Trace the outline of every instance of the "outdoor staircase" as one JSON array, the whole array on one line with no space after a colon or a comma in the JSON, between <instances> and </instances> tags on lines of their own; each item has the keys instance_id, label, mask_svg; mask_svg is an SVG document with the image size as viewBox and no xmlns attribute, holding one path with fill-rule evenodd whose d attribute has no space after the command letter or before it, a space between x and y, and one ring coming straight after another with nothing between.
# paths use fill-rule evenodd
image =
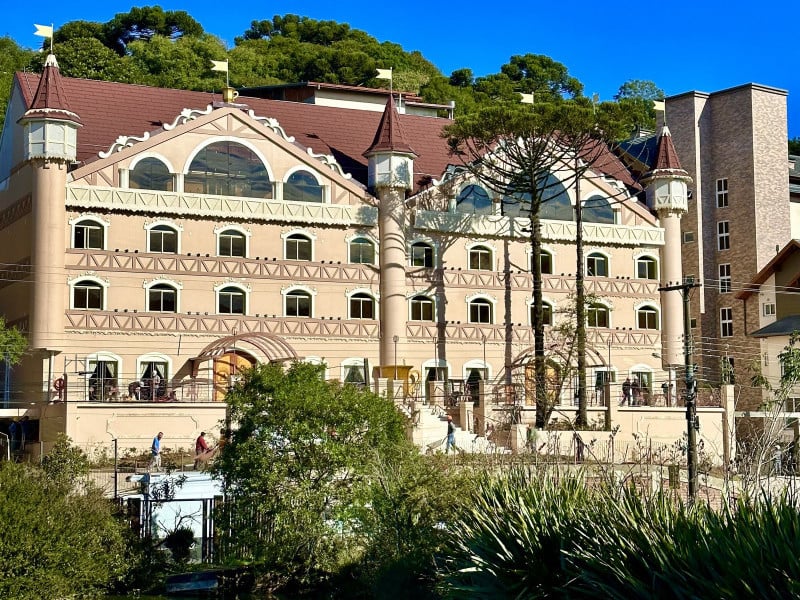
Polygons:
<instances>
[{"instance_id":1,"label":"outdoor staircase","mask_svg":"<svg viewBox=\"0 0 800 600\"><path fill-rule=\"evenodd\" d=\"M418 414L415 418L416 422L413 431L413 442L425 452L433 453L440 452L445 452L446 446L447 424L447 414L441 406L424 405L420 404L418 408ZM504 448L499 448L492 442L481 436L476 435L456 425L455 430L455 442L457 451L463 453L504 453L508 451Z\"/></svg>"}]
</instances>

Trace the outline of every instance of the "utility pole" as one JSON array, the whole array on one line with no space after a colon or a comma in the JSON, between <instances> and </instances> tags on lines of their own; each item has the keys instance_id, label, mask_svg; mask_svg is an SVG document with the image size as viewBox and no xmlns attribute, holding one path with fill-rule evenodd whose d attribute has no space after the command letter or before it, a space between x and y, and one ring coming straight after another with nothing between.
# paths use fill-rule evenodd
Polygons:
<instances>
[{"instance_id":1,"label":"utility pole","mask_svg":"<svg viewBox=\"0 0 800 600\"><path fill-rule=\"evenodd\" d=\"M696 412L696 397L697 383L694 375L695 367L692 361L692 346L690 320L690 307L689 302L691 289L700 287L700 283L695 283L693 277L686 277L683 284L672 285L659 287L658 291L681 291L683 295L684 362L685 372L685 395L687 430L687 446L688 490L689 502L693 503L697 494L697 447L696 434L699 429L699 423Z\"/></svg>"}]
</instances>

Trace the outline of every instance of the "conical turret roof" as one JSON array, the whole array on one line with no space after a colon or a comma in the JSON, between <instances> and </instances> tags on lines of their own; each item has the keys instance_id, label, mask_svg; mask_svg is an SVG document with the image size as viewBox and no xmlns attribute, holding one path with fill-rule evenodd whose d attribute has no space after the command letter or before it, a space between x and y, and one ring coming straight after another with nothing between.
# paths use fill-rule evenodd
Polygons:
<instances>
[{"instance_id":1,"label":"conical turret roof","mask_svg":"<svg viewBox=\"0 0 800 600\"><path fill-rule=\"evenodd\" d=\"M409 154L418 156L406 140L400 119L396 109L392 95L390 94L383 114L371 146L363 153L366 157L379 152L393 152Z\"/></svg>"},{"instance_id":2,"label":"conical turret roof","mask_svg":"<svg viewBox=\"0 0 800 600\"><path fill-rule=\"evenodd\" d=\"M80 117L71 110L65 93L59 68L54 54L48 54L38 86L30 107L23 115L23 119L45 118L70 121L81 125Z\"/></svg>"},{"instance_id":3,"label":"conical turret roof","mask_svg":"<svg viewBox=\"0 0 800 600\"><path fill-rule=\"evenodd\" d=\"M672 140L671 134L668 127L664 124L659 135L655 161L651 167L650 171L645 174L644 179L651 180L656 177L663 176L683 176L688 177L688 172L682 168Z\"/></svg>"}]
</instances>

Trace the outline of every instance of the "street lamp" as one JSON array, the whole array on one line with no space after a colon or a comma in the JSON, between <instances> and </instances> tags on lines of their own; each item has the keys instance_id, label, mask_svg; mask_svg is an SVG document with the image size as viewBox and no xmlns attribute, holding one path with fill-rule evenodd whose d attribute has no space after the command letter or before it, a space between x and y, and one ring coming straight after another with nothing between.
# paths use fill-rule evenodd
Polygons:
<instances>
[{"instance_id":1,"label":"street lamp","mask_svg":"<svg viewBox=\"0 0 800 600\"><path fill-rule=\"evenodd\" d=\"M394 334L393 338L394 346L394 379L397 380L397 344L399 340L399 336Z\"/></svg>"}]
</instances>

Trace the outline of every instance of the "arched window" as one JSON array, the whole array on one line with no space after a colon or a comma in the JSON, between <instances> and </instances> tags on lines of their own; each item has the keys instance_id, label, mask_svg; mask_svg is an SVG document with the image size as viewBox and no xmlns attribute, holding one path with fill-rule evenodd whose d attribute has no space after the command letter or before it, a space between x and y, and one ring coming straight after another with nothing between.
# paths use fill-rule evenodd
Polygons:
<instances>
[{"instance_id":1,"label":"arched window","mask_svg":"<svg viewBox=\"0 0 800 600\"><path fill-rule=\"evenodd\" d=\"M153 312L177 312L177 289L169 284L162 283L153 285L148 289L148 311Z\"/></svg>"},{"instance_id":2,"label":"arched window","mask_svg":"<svg viewBox=\"0 0 800 600\"><path fill-rule=\"evenodd\" d=\"M104 289L102 285L92 280L81 280L72 284L72 304L74 309L104 310Z\"/></svg>"},{"instance_id":3,"label":"arched window","mask_svg":"<svg viewBox=\"0 0 800 600\"><path fill-rule=\"evenodd\" d=\"M240 288L233 286L229 286L221 289L217 292L218 300L218 314L237 314L244 315L246 311L246 293Z\"/></svg>"},{"instance_id":4,"label":"arched window","mask_svg":"<svg viewBox=\"0 0 800 600\"><path fill-rule=\"evenodd\" d=\"M574 221L574 211L567 190L558 178L552 174L548 174L547 176L540 179L537 185L537 189L541 195L542 202L541 207L540 218L553 220Z\"/></svg>"},{"instance_id":5,"label":"arched window","mask_svg":"<svg viewBox=\"0 0 800 600\"><path fill-rule=\"evenodd\" d=\"M150 228L148 232L148 251L156 253L178 253L178 232L173 228L167 225L157 225Z\"/></svg>"},{"instance_id":6,"label":"arched window","mask_svg":"<svg viewBox=\"0 0 800 600\"><path fill-rule=\"evenodd\" d=\"M456 199L456 211L460 213L470 214L491 215L493 212L491 199L486 191L480 185L470 184L463 188Z\"/></svg>"},{"instance_id":7,"label":"arched window","mask_svg":"<svg viewBox=\"0 0 800 600\"><path fill-rule=\"evenodd\" d=\"M490 301L483 298L478 298L469 302L469 319L470 323L491 324L493 321L492 309L493 307Z\"/></svg>"},{"instance_id":8,"label":"arched window","mask_svg":"<svg viewBox=\"0 0 800 600\"><path fill-rule=\"evenodd\" d=\"M553 325L553 309L552 305L548 302L543 301L542 306L543 325ZM534 320L535 305L531 303L529 317L531 326L533 324Z\"/></svg>"},{"instance_id":9,"label":"arched window","mask_svg":"<svg viewBox=\"0 0 800 600\"><path fill-rule=\"evenodd\" d=\"M246 257L246 236L239 231L233 229L224 230L218 234L218 255L230 257Z\"/></svg>"},{"instance_id":10,"label":"arched window","mask_svg":"<svg viewBox=\"0 0 800 600\"><path fill-rule=\"evenodd\" d=\"M117 356L104 352L88 357L87 360L88 387L87 389L89 401L107 401L114 400L118 397L119 391L119 383L118 379L120 371L120 364Z\"/></svg>"},{"instance_id":11,"label":"arched window","mask_svg":"<svg viewBox=\"0 0 800 600\"><path fill-rule=\"evenodd\" d=\"M491 249L485 246L474 246L469 251L469 268L475 270L492 270L492 253Z\"/></svg>"},{"instance_id":12,"label":"arched window","mask_svg":"<svg viewBox=\"0 0 800 600\"><path fill-rule=\"evenodd\" d=\"M415 321L434 321L434 301L425 296L419 295L413 297L410 302L410 307L411 311L410 320Z\"/></svg>"},{"instance_id":13,"label":"arched window","mask_svg":"<svg viewBox=\"0 0 800 600\"><path fill-rule=\"evenodd\" d=\"M133 189L141 189L159 191L174 191L174 179L173 175L169 170L166 164L157 158L147 157L137 162L133 169L129 172L129 187Z\"/></svg>"},{"instance_id":14,"label":"arched window","mask_svg":"<svg viewBox=\"0 0 800 600\"><path fill-rule=\"evenodd\" d=\"M252 150L241 144L230 141L218 141L205 146L195 155L184 178L184 192L195 193L258 198L272 198L272 186L266 167Z\"/></svg>"},{"instance_id":15,"label":"arched window","mask_svg":"<svg viewBox=\"0 0 800 600\"><path fill-rule=\"evenodd\" d=\"M311 296L308 292L301 290L290 290L285 297L285 316L296 317L310 317L312 313L311 306Z\"/></svg>"},{"instance_id":16,"label":"arched window","mask_svg":"<svg viewBox=\"0 0 800 600\"><path fill-rule=\"evenodd\" d=\"M375 264L375 246L373 242L367 238L363 237L357 237L350 241L349 246L350 262L356 264Z\"/></svg>"},{"instance_id":17,"label":"arched window","mask_svg":"<svg viewBox=\"0 0 800 600\"><path fill-rule=\"evenodd\" d=\"M349 302L350 316L351 319L375 319L375 299L366 293L357 293L350 296Z\"/></svg>"},{"instance_id":18,"label":"arched window","mask_svg":"<svg viewBox=\"0 0 800 600\"><path fill-rule=\"evenodd\" d=\"M312 260L312 244L311 239L304 235L300 234L292 234L286 237L285 244L285 258L288 260L295 260L308 261Z\"/></svg>"},{"instance_id":19,"label":"arched window","mask_svg":"<svg viewBox=\"0 0 800 600\"><path fill-rule=\"evenodd\" d=\"M105 245L104 240L104 228L102 224L96 221L89 219L84 219L75 223L73 231L73 247L77 249L94 249L99 250L104 249Z\"/></svg>"},{"instance_id":20,"label":"arched window","mask_svg":"<svg viewBox=\"0 0 800 600\"><path fill-rule=\"evenodd\" d=\"M599 253L591 253L587 256L586 263L586 275L590 277L608 277L608 261L607 257Z\"/></svg>"},{"instance_id":21,"label":"arched window","mask_svg":"<svg viewBox=\"0 0 800 600\"><path fill-rule=\"evenodd\" d=\"M637 278L644 279L657 280L659 276L658 273L658 267L656 259L650 256L641 256L636 259L636 274Z\"/></svg>"},{"instance_id":22,"label":"arched window","mask_svg":"<svg viewBox=\"0 0 800 600\"><path fill-rule=\"evenodd\" d=\"M598 195L593 195L583 203L582 218L583 222L591 223L614 224L614 212L608 200L602 196Z\"/></svg>"},{"instance_id":23,"label":"arched window","mask_svg":"<svg viewBox=\"0 0 800 600\"><path fill-rule=\"evenodd\" d=\"M319 203L323 202L323 188L318 182L314 175L308 171L304 170L299 170L292 173L287 179L283 186L283 199L288 201L309 202L314 202Z\"/></svg>"},{"instance_id":24,"label":"arched window","mask_svg":"<svg viewBox=\"0 0 800 600\"><path fill-rule=\"evenodd\" d=\"M657 330L659 327L658 311L654 306L647 305L637 309L637 325L638 329L649 330Z\"/></svg>"},{"instance_id":25,"label":"arched window","mask_svg":"<svg viewBox=\"0 0 800 600\"><path fill-rule=\"evenodd\" d=\"M411 256L410 258L411 266L431 268L434 266L433 247L427 243L421 242L417 242L411 245Z\"/></svg>"},{"instance_id":26,"label":"arched window","mask_svg":"<svg viewBox=\"0 0 800 600\"><path fill-rule=\"evenodd\" d=\"M592 303L587 308L587 326L592 327L605 328L609 327L609 309L604 305L597 303Z\"/></svg>"}]
</instances>

